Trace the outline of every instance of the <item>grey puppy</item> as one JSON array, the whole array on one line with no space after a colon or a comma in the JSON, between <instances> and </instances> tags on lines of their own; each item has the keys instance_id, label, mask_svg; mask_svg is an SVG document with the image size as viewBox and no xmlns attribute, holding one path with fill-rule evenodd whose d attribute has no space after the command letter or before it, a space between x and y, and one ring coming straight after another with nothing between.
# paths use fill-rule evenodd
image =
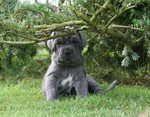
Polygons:
<instances>
[{"instance_id":1,"label":"grey puppy","mask_svg":"<svg viewBox=\"0 0 150 117\"><path fill-rule=\"evenodd\" d=\"M61 95L65 95L65 96L74 94L78 96L87 96L89 93L102 94L114 88L117 82L118 81L114 81L109 87L106 91L103 91L98 84L92 77L87 74L83 64L83 58L81 54L81 52L86 45L86 40L84 36L79 32L75 34L67 37L62 37L55 39L53 39L46 42L48 46L53 52L51 59L51 63L45 75L42 87L44 93L48 101L52 101L58 99Z\"/></svg>"}]
</instances>

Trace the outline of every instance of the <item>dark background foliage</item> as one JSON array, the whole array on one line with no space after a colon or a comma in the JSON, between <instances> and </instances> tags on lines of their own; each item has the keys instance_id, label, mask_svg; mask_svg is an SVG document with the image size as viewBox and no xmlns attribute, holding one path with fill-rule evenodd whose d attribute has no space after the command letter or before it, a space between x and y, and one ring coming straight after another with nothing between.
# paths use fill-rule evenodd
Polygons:
<instances>
[{"instance_id":1,"label":"dark background foliage","mask_svg":"<svg viewBox=\"0 0 150 117\"><path fill-rule=\"evenodd\" d=\"M112 28L111 26L117 26L116 29L120 31L126 35L126 38L118 38L113 36L106 33L97 33L94 29L83 31L84 34L88 40L88 43L86 47L83 51L84 58L87 71L99 81L106 81L110 82L114 79L118 79L121 83L126 84L135 84L150 85L150 31L150 4L149 0L125 0L116 0L112 2L112 8L103 12L93 19L93 22L98 25L106 25L115 14L119 14L114 20L108 28ZM27 40L36 40L42 36L40 35L34 35L35 30L31 28L37 25L49 25L57 23L58 24L69 21L78 20L83 19L77 15L70 10L67 6L60 4L60 12L56 13L53 8L53 7L48 4L21 4L16 0L6 0L0 3L0 41L13 41L18 42ZM30 77L38 78L42 78L47 68L50 63L50 50L45 46L45 42L38 44L19 45L7 44L8 43L2 44L0 42L0 74L3 79L10 77L10 78L19 79ZM85 1L81 0L77 0L74 4L74 8L81 12L85 17L90 19L95 13L107 0L89 0ZM121 10L125 7L132 4L137 6L120 14Z\"/></svg>"}]
</instances>

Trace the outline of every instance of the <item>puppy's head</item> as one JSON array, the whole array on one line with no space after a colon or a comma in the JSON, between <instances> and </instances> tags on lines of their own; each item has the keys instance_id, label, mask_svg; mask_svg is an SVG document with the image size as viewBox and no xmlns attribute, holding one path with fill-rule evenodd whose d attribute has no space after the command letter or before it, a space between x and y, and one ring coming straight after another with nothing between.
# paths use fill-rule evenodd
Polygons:
<instances>
[{"instance_id":1,"label":"puppy's head","mask_svg":"<svg viewBox=\"0 0 150 117\"><path fill-rule=\"evenodd\" d=\"M52 61L56 61L57 64L67 66L74 66L82 64L83 60L82 59L81 53L82 49L86 46L86 40L84 36L79 32L80 33L77 33L73 35L65 37L55 38L57 39L48 40L47 43L48 47L53 51L54 57L52 60ZM56 60L53 60L54 59Z\"/></svg>"}]
</instances>

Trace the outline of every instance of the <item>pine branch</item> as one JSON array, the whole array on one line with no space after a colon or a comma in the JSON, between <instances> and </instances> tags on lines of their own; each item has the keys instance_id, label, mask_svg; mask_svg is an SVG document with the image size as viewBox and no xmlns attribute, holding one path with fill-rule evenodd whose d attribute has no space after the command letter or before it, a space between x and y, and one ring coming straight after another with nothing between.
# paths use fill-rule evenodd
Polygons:
<instances>
[{"instance_id":1,"label":"pine branch","mask_svg":"<svg viewBox=\"0 0 150 117\"><path fill-rule=\"evenodd\" d=\"M44 29L53 31L57 29L57 28L61 28L67 26L73 26L78 25L82 25L86 24L82 21L70 21L66 22L60 23L59 24L45 25L37 25L32 27L36 30L40 30L43 31Z\"/></svg>"},{"instance_id":2,"label":"pine branch","mask_svg":"<svg viewBox=\"0 0 150 117\"><path fill-rule=\"evenodd\" d=\"M110 8L111 11L111 7L112 9L111 2L113 0L107 0L103 5L103 6L99 8L96 12L91 18L91 19L86 16L81 12L78 11L78 10L71 6L70 8L76 16L80 18L82 20L73 21L61 22L63 23L48 25L44 25L28 26L24 26L22 27L18 24L12 23L12 26L11 26L5 22L6 23L0 22L0 26L1 26L11 31L12 31L16 32L17 36L22 38L22 37L26 39L27 41L14 42L12 41L0 41L1 45L2 43L13 44L22 44L24 45L29 44L33 44L48 40L56 37L49 37L49 32L56 31L60 31L66 27L67 26L71 26L75 27L76 26L81 27L85 26L92 30L93 31L99 34L101 33L105 33L114 37L119 38L126 38L126 35L117 29L120 28L125 28L129 29L138 30L136 27L136 29L131 27L123 26L120 25L120 27L115 25L115 26L110 24L117 18L127 11L131 9L136 7L136 5L131 6L126 8L124 7L121 8L119 12L110 19L106 25L102 24L97 24L97 23L93 21L99 14L103 13L106 9ZM62 33L62 35L55 35L59 37L64 36L71 34L73 34L74 31L66 33ZM31 34L33 38L39 35L40 35L40 39L31 39L27 37L26 36L28 34L29 34L31 38ZM84 29L79 29L82 30ZM46 38L41 38L44 37Z\"/></svg>"},{"instance_id":3,"label":"pine branch","mask_svg":"<svg viewBox=\"0 0 150 117\"><path fill-rule=\"evenodd\" d=\"M70 7L73 12L85 22L86 22L86 25L90 27L88 28L90 28L94 31L98 33L106 33L114 37L119 38L125 38L126 37L121 31L107 28L103 25L97 24L96 23L92 21L82 13L76 9L72 7Z\"/></svg>"},{"instance_id":4,"label":"pine branch","mask_svg":"<svg viewBox=\"0 0 150 117\"><path fill-rule=\"evenodd\" d=\"M5 27L5 29L10 29L8 30L14 31L19 33L23 33L25 29L24 27L21 27L17 24L11 23L11 25L8 23L1 21L0 22L0 27Z\"/></svg>"},{"instance_id":5,"label":"pine branch","mask_svg":"<svg viewBox=\"0 0 150 117\"><path fill-rule=\"evenodd\" d=\"M136 7L136 5L131 6L126 8L124 8L124 5L120 10L120 12L116 14L110 19L106 25L106 27L109 27L113 21L119 17L120 16L127 11Z\"/></svg>"},{"instance_id":6,"label":"pine branch","mask_svg":"<svg viewBox=\"0 0 150 117\"><path fill-rule=\"evenodd\" d=\"M35 40L36 41L19 41L21 42L17 41L0 41L0 44L4 44L17 45L26 45L39 43L45 41L52 39L58 38L61 37L68 36L76 33L77 32L82 31L80 30L85 30L83 29L78 29L76 30L62 33L49 37L47 37ZM30 39L28 40L32 40L34 39Z\"/></svg>"},{"instance_id":7,"label":"pine branch","mask_svg":"<svg viewBox=\"0 0 150 117\"><path fill-rule=\"evenodd\" d=\"M27 37L28 35L24 32L28 32L28 34L31 33L31 35L36 36L41 36L39 37L45 36L45 37L49 36L49 32L58 31L62 30L63 29L67 26L81 26L81 27L85 25L86 24L82 21L67 21L69 22L58 23L60 24L45 25L38 25L31 27L27 28L29 27L27 26L22 27L17 24L13 24L16 26L11 26L12 24L10 25L6 23L2 22L0 22L0 26L10 30L11 31L15 32L18 36L19 37L27 38L25 39L27 40L36 41L35 39L31 39L28 37ZM16 27L18 28L15 28Z\"/></svg>"},{"instance_id":8,"label":"pine branch","mask_svg":"<svg viewBox=\"0 0 150 117\"><path fill-rule=\"evenodd\" d=\"M40 30L35 32L36 35L41 36L46 36L50 34L48 33L55 31L59 31L63 30L66 26L83 26L86 24L82 21L67 21L69 22L65 22L58 24L46 25L34 26L34 28L35 30L40 29L42 30Z\"/></svg>"},{"instance_id":9,"label":"pine branch","mask_svg":"<svg viewBox=\"0 0 150 117\"><path fill-rule=\"evenodd\" d=\"M111 4L111 0L107 0L103 5L103 6L100 7L91 18L91 20L94 20L96 17L107 9L108 9Z\"/></svg>"}]
</instances>

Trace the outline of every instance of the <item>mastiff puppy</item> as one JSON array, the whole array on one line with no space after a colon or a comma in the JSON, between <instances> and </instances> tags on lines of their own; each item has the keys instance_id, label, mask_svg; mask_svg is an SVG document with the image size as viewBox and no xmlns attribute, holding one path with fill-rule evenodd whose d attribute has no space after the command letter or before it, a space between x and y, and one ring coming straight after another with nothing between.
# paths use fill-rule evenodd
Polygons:
<instances>
[{"instance_id":1,"label":"mastiff puppy","mask_svg":"<svg viewBox=\"0 0 150 117\"><path fill-rule=\"evenodd\" d=\"M118 81L114 81L109 87L106 91L103 91L98 84L92 77L87 74L85 68L83 64L83 58L81 54L81 52L86 45L86 40L84 36L79 32L75 34L67 37L61 37L56 39L48 40L47 43L48 47L53 51L51 59L51 63L45 75L42 87L45 96L48 101L52 101L58 99L61 95L65 96L72 95L82 96L86 96L90 93L99 94L103 94L114 88L117 82Z\"/></svg>"}]
</instances>

